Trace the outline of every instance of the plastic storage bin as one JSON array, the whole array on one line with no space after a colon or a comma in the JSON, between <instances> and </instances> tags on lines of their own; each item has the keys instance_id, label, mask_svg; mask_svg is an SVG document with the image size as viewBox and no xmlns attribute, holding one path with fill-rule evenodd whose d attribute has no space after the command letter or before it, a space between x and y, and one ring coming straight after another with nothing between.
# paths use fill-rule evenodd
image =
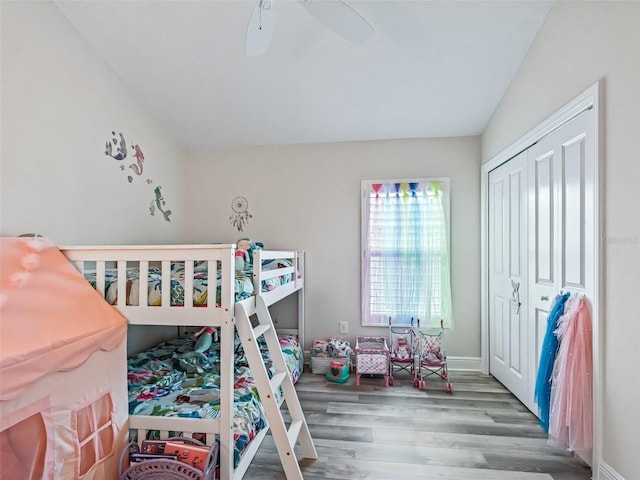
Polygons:
<instances>
[{"instance_id":1,"label":"plastic storage bin","mask_svg":"<svg viewBox=\"0 0 640 480\"><path fill-rule=\"evenodd\" d=\"M349 370L351 367L351 362L350 358L342 358L320 357L311 357L311 370L313 374L320 374L324 375L328 372L329 366L332 362L339 362L348 365Z\"/></svg>"},{"instance_id":2,"label":"plastic storage bin","mask_svg":"<svg viewBox=\"0 0 640 480\"><path fill-rule=\"evenodd\" d=\"M178 460L161 458L145 460L140 462L129 462L129 454L141 452L137 442L131 442L125 447L121 453L119 466L120 470L120 480L214 480L217 463L218 451L218 442L211 446L206 461L204 471ZM186 437L172 437L162 441L177 441L192 445L205 446L203 443L195 439ZM125 466L125 460L128 465L128 467Z\"/></svg>"}]
</instances>

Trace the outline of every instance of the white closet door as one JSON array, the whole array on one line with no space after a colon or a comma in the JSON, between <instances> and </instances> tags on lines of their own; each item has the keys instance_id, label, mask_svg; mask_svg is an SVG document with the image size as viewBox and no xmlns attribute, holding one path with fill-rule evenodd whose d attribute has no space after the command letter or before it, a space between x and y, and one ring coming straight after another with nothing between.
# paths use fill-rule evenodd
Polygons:
<instances>
[{"instance_id":1,"label":"white closet door","mask_svg":"<svg viewBox=\"0 0 640 480\"><path fill-rule=\"evenodd\" d=\"M489 300L488 304L490 373L516 395L532 412L537 413L538 408L533 399L541 346L547 326L547 317L556 296L561 290L583 293L589 298L595 297L596 224L595 172L596 164L592 112L587 110L525 151L489 173L489 240Z\"/></svg>"},{"instance_id":2,"label":"white closet door","mask_svg":"<svg viewBox=\"0 0 640 480\"><path fill-rule=\"evenodd\" d=\"M529 355L530 389L533 393L538 367L540 350L547 327L547 317L556 296L561 290L583 293L592 299L595 292L595 277L593 260L595 256L595 215L596 201L594 194L596 161L593 147L594 137L592 116L594 111L586 111L528 149L530 196L528 217L529 223L530 266L529 271L529 325L528 334L532 347ZM537 412L537 407L531 411Z\"/></svg>"},{"instance_id":3,"label":"white closet door","mask_svg":"<svg viewBox=\"0 0 640 480\"><path fill-rule=\"evenodd\" d=\"M528 402L530 397L528 367L527 308L526 301L527 289L527 157L526 151L489 173L489 287L490 373L502 383L531 409Z\"/></svg>"}]
</instances>

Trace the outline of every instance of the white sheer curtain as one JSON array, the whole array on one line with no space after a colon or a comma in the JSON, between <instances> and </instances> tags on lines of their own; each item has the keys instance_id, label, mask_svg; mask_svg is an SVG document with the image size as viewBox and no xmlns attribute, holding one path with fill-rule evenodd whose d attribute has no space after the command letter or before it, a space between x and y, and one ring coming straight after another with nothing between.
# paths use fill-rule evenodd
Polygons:
<instances>
[{"instance_id":1,"label":"white sheer curtain","mask_svg":"<svg viewBox=\"0 0 640 480\"><path fill-rule=\"evenodd\" d=\"M363 183L364 197L363 219L365 223L364 234L363 295L363 325L387 325L390 319L393 324L410 324L412 319L420 319L421 326L439 327L442 320L446 328L452 328L450 273L448 245L448 230L445 203L445 194L439 181L421 182Z\"/></svg>"}]
</instances>

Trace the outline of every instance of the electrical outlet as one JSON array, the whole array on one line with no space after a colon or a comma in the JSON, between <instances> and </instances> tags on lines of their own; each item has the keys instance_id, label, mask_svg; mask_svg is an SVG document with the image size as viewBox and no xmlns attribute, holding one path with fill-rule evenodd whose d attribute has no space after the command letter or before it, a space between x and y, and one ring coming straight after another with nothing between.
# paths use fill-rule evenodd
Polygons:
<instances>
[{"instance_id":1,"label":"electrical outlet","mask_svg":"<svg viewBox=\"0 0 640 480\"><path fill-rule=\"evenodd\" d=\"M346 321L340 321L339 324L339 333L343 334L347 334L348 332L348 322Z\"/></svg>"}]
</instances>

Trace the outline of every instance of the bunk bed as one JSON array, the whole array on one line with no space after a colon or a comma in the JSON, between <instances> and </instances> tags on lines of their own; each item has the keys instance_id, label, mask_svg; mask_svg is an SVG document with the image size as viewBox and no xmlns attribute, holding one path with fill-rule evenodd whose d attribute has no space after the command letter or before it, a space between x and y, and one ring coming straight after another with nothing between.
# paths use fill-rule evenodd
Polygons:
<instances>
[{"instance_id":1,"label":"bunk bed","mask_svg":"<svg viewBox=\"0 0 640 480\"><path fill-rule=\"evenodd\" d=\"M282 251L254 250L251 270L235 271L235 245L215 244L209 245L82 247L63 247L62 252L103 298L110 303L133 325L177 326L183 336L159 346L159 350L129 356L129 428L140 440L155 435L165 438L175 435L196 436L209 445L219 441L219 472L222 479L241 479L270 427L283 462L287 476L302 478L296 463L291 465L290 453L281 453L279 437L287 437L291 452L297 438L302 445L306 457L317 457L292 384L302 370L304 338L304 254L300 251ZM167 364L187 357L194 342L188 334L201 327L211 327L219 337L206 354L216 359L215 375L198 377L198 389L208 401L214 396L215 401L193 415L169 407L169 416L158 415L158 404L150 410L138 400L151 391L150 397L157 397L162 385L143 385L148 379L148 374L140 381L138 365L149 359ZM295 293L298 297L298 328L278 330L279 338L268 336L269 325L273 326L267 307ZM278 408L284 398L297 419L295 432L287 432ZM189 368L211 371L201 364L192 361L181 367L181 379L194 380ZM281 346L296 353L299 371L291 361L284 368ZM178 404L186 397L178 390L171 392L171 402ZM165 385L175 386L173 372L166 371ZM237 362L244 352L249 360L238 367ZM274 364L288 373L285 383ZM266 341L258 351L257 346L262 335ZM280 380L276 386L271 385L275 376ZM271 404L271 391L278 403ZM260 394L261 402L257 400L256 389ZM171 357L160 358L164 352ZM250 382L255 373L255 385ZM246 373L239 377L239 369Z\"/></svg>"}]
</instances>

